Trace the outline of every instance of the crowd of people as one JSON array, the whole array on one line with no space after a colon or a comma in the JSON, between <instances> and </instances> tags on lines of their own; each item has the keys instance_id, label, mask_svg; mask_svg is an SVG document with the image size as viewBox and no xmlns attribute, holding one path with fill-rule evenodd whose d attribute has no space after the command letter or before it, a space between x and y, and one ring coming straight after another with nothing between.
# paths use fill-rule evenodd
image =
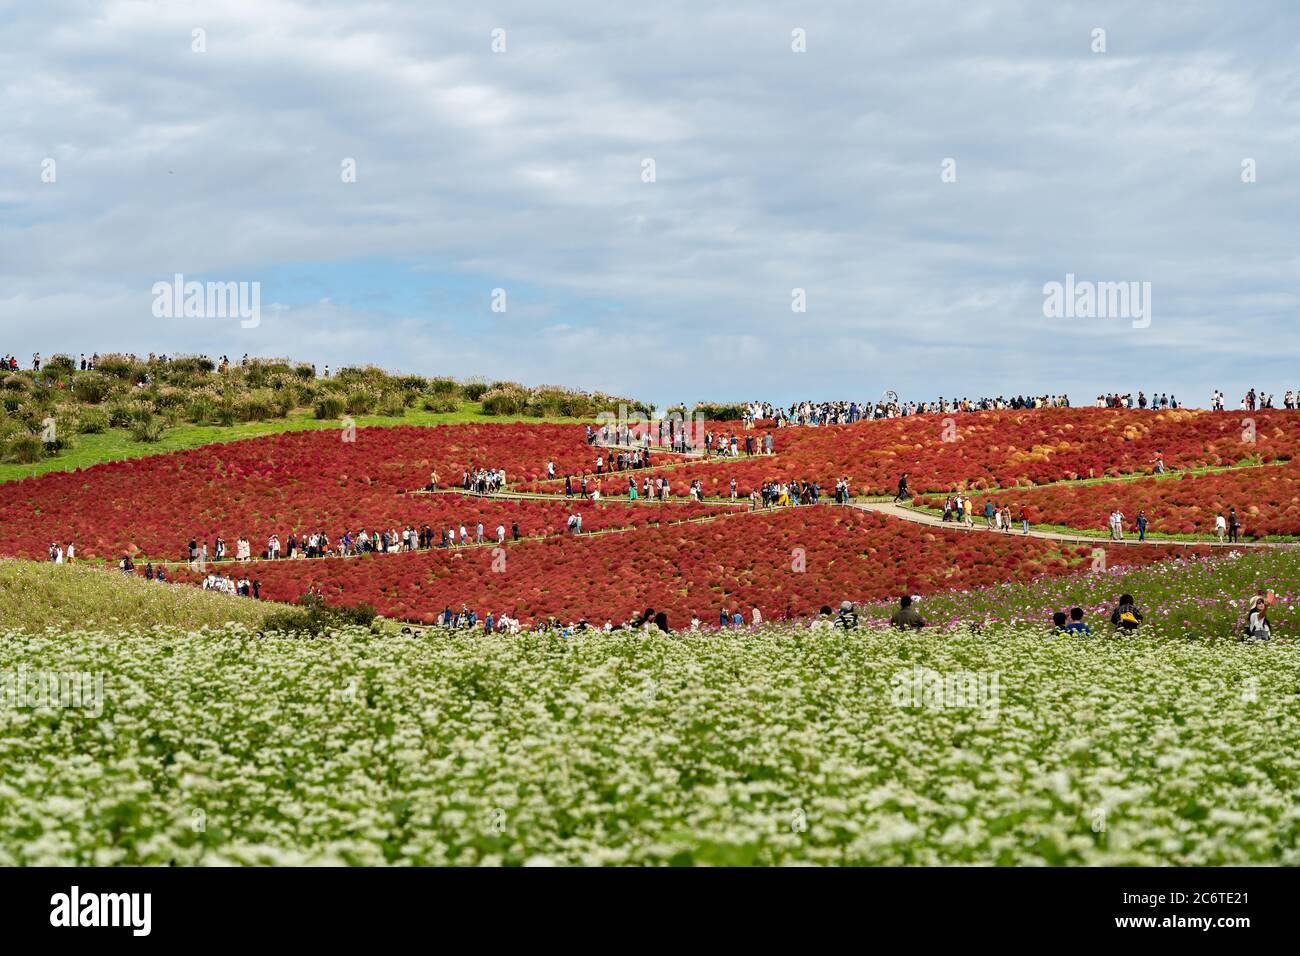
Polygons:
<instances>
[{"instance_id":1,"label":"crowd of people","mask_svg":"<svg viewBox=\"0 0 1300 956\"><path fill-rule=\"evenodd\" d=\"M762 484L758 492L762 508L766 509L775 507L796 506L803 504L816 504L820 499L821 490L818 483L798 480L787 482L769 481ZM842 491L846 494L847 480L841 479L837 484L837 502ZM736 496L734 479L732 485L732 497ZM754 506L752 493L750 506Z\"/></svg>"},{"instance_id":2,"label":"crowd of people","mask_svg":"<svg viewBox=\"0 0 1300 956\"><path fill-rule=\"evenodd\" d=\"M437 529L426 523L421 525L408 524L400 528L347 530L334 539L326 531L292 532L282 541L278 534L271 534L258 558L262 560L285 560L356 556L371 553L405 552L488 544L504 544L507 540L518 541L522 536L518 521L512 521L508 530L504 522L489 530L481 520L471 524L460 523ZM230 554L224 539L217 535L210 549L207 541L192 537L188 546L188 562L194 570L203 571L210 561L220 562L230 558L244 563L253 559L250 541L242 536L237 539L234 553Z\"/></svg>"},{"instance_id":3,"label":"crowd of people","mask_svg":"<svg viewBox=\"0 0 1300 956\"><path fill-rule=\"evenodd\" d=\"M1013 520L1011 507L1004 503L997 503L986 496L982 506L972 498L961 493L946 495L942 503L942 521L972 528L976 526L977 516L983 518L983 528L1010 534L1016 524L1025 536L1031 531L1027 510L1021 505ZM1105 526L1110 541L1126 541L1126 531L1136 532L1138 542L1146 542L1150 521L1145 509L1140 509L1130 525L1122 509L1116 507L1107 515ZM1234 505L1225 510L1220 510L1214 520L1213 534L1219 543L1238 543L1243 526Z\"/></svg>"},{"instance_id":4,"label":"crowd of people","mask_svg":"<svg viewBox=\"0 0 1300 956\"><path fill-rule=\"evenodd\" d=\"M217 592L230 595L260 599L261 594L260 580L251 580L245 575L236 578L228 574L221 575L211 570L204 579L202 586L204 590Z\"/></svg>"},{"instance_id":5,"label":"crowd of people","mask_svg":"<svg viewBox=\"0 0 1300 956\"><path fill-rule=\"evenodd\" d=\"M766 401L745 402L744 419L747 425L762 421L773 421L777 427L849 424L865 419L895 418L923 414L940 414L1007 409L1068 408L1071 404L1068 394L1000 396L989 398L941 398L931 401L903 401L893 397L891 393L876 401L800 401L785 407ZM1095 407L1158 410L1181 409L1186 407L1171 393L1148 394L1140 389L1135 396L1132 392L1110 392L1097 395ZM1275 396L1252 387L1240 398L1239 409L1247 411L1278 408ZM1281 407L1291 410L1300 408L1300 389L1285 392ZM1217 389L1212 392L1210 408L1216 411L1225 411L1224 393Z\"/></svg>"},{"instance_id":6,"label":"crowd of people","mask_svg":"<svg viewBox=\"0 0 1300 956\"><path fill-rule=\"evenodd\" d=\"M985 529L1011 534L1013 527L1012 508L1004 503L996 503L990 498L985 498L982 508L970 497L959 493L945 497L942 507L942 520L946 523L954 522L972 529L975 525L975 517L977 510L982 514ZM1014 522L1020 525L1022 534L1028 535L1030 529L1029 520L1023 505Z\"/></svg>"},{"instance_id":7,"label":"crowd of people","mask_svg":"<svg viewBox=\"0 0 1300 956\"><path fill-rule=\"evenodd\" d=\"M74 366L81 371L92 371L96 369L99 362L98 352L93 352L89 357L82 351ZM16 355L6 353L0 359L0 371L18 371L20 366ZM151 364L156 363L165 364L173 360L168 355L149 352L146 361ZM223 355L213 364L218 372L226 372L232 364L227 355ZM31 370L38 373L44 365L40 352L35 352L31 358ZM244 353L239 363L240 368L248 369L253 360L248 353ZM125 355L133 363L141 361L135 352ZM324 378L330 377L329 366L325 365ZM206 354L197 356L206 361L211 361ZM312 363L310 367L314 373L317 367Z\"/></svg>"},{"instance_id":8,"label":"crowd of people","mask_svg":"<svg viewBox=\"0 0 1300 956\"><path fill-rule=\"evenodd\" d=\"M1239 409L1243 411L1252 411L1277 408L1273 393L1265 393L1252 387L1240 400ZM1287 390L1283 399L1283 407L1288 410L1294 410L1300 407L1300 390ZM1211 409L1217 411L1225 411L1223 392L1215 389L1211 397Z\"/></svg>"},{"instance_id":9,"label":"crowd of people","mask_svg":"<svg viewBox=\"0 0 1300 956\"><path fill-rule=\"evenodd\" d=\"M1097 396L1096 407L1129 409L1133 408L1158 410L1175 409L1181 408L1175 396L1162 393L1158 396L1153 393L1149 401L1144 391L1139 390L1136 401L1130 393L1123 394L1111 393Z\"/></svg>"},{"instance_id":10,"label":"crowd of people","mask_svg":"<svg viewBox=\"0 0 1300 956\"><path fill-rule=\"evenodd\" d=\"M461 486L466 491L478 494L492 494L503 490L506 485L506 473L504 469L481 468L472 466L463 471ZM430 490L437 488L437 472L431 473Z\"/></svg>"},{"instance_id":11,"label":"crowd of people","mask_svg":"<svg viewBox=\"0 0 1300 956\"><path fill-rule=\"evenodd\" d=\"M797 402L786 408L764 401L746 402L744 419L748 425L758 421L774 421L777 427L849 424L865 419L907 417L922 414L947 414L959 412L1052 407L1070 407L1068 395L1015 396L1011 398L941 398L930 401L902 401L889 394L874 402L845 401Z\"/></svg>"},{"instance_id":12,"label":"crowd of people","mask_svg":"<svg viewBox=\"0 0 1300 956\"><path fill-rule=\"evenodd\" d=\"M593 464L594 474L599 475L616 472L645 469L651 467L652 463L651 452L648 448L638 448L631 450L613 452L608 455L598 454L595 458ZM548 478L556 478L554 462L548 462L547 469Z\"/></svg>"}]
</instances>

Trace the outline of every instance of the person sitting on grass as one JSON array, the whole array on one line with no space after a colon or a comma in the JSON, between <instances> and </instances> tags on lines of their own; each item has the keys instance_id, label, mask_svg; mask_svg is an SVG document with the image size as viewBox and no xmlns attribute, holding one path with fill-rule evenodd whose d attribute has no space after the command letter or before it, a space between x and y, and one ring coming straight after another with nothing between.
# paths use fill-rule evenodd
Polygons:
<instances>
[{"instance_id":1,"label":"person sitting on grass","mask_svg":"<svg viewBox=\"0 0 1300 956\"><path fill-rule=\"evenodd\" d=\"M1256 595L1251 600L1245 630L1246 639L1261 641L1267 641L1271 639L1271 626L1267 616L1267 602L1264 596Z\"/></svg>"},{"instance_id":2,"label":"person sitting on grass","mask_svg":"<svg viewBox=\"0 0 1300 956\"><path fill-rule=\"evenodd\" d=\"M834 622L833 626L845 630L856 629L858 625L858 618L851 601L845 599L841 604L839 612Z\"/></svg>"},{"instance_id":3,"label":"person sitting on grass","mask_svg":"<svg viewBox=\"0 0 1300 956\"><path fill-rule=\"evenodd\" d=\"M1082 608L1075 606L1070 611L1070 620L1064 629L1066 633L1074 634L1091 635L1091 630L1088 624L1083 620L1084 612Z\"/></svg>"},{"instance_id":4,"label":"person sitting on grass","mask_svg":"<svg viewBox=\"0 0 1300 956\"><path fill-rule=\"evenodd\" d=\"M927 625L917 610L912 606L913 598L909 595L904 595L900 600L900 608L890 617L890 625L900 629L910 628L919 630Z\"/></svg>"},{"instance_id":5,"label":"person sitting on grass","mask_svg":"<svg viewBox=\"0 0 1300 956\"><path fill-rule=\"evenodd\" d=\"M1127 633L1135 631L1143 621L1142 612L1136 607L1133 597L1128 594L1123 594L1120 599L1118 604L1111 614L1111 624Z\"/></svg>"}]
</instances>

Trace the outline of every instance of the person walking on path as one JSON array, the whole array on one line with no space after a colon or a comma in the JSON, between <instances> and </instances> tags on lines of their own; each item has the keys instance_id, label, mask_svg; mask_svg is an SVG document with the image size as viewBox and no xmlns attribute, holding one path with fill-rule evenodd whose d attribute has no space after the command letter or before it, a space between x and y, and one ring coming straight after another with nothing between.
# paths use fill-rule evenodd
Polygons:
<instances>
[{"instance_id":1,"label":"person walking on path","mask_svg":"<svg viewBox=\"0 0 1300 956\"><path fill-rule=\"evenodd\" d=\"M1145 536L1148 522L1144 510L1140 510L1137 519L1137 526L1139 534L1139 541L1145 541Z\"/></svg>"},{"instance_id":2,"label":"person walking on path","mask_svg":"<svg viewBox=\"0 0 1300 956\"><path fill-rule=\"evenodd\" d=\"M1220 544L1224 542L1227 529L1227 525L1225 517L1221 511L1216 515L1215 524L1215 533Z\"/></svg>"},{"instance_id":3,"label":"person walking on path","mask_svg":"<svg viewBox=\"0 0 1300 956\"><path fill-rule=\"evenodd\" d=\"M1228 529L1228 540L1235 543L1239 541L1239 537L1240 523L1234 506L1230 507L1227 521Z\"/></svg>"},{"instance_id":4,"label":"person walking on path","mask_svg":"<svg viewBox=\"0 0 1300 956\"><path fill-rule=\"evenodd\" d=\"M994 508L990 499L986 498L984 509L984 514L986 521L986 528L992 531L993 527Z\"/></svg>"},{"instance_id":5,"label":"person walking on path","mask_svg":"<svg viewBox=\"0 0 1300 956\"><path fill-rule=\"evenodd\" d=\"M908 473L904 472L898 480L897 494L893 500L895 504L900 501L905 502L910 499L910 494L908 488Z\"/></svg>"}]
</instances>

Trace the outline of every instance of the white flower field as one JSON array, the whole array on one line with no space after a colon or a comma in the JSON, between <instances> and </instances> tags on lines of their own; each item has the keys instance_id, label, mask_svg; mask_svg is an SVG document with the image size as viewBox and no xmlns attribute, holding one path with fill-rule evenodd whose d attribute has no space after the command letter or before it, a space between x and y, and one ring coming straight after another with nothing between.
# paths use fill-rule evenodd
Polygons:
<instances>
[{"instance_id":1,"label":"white flower field","mask_svg":"<svg viewBox=\"0 0 1300 956\"><path fill-rule=\"evenodd\" d=\"M1300 778L1300 647L1231 641L1062 639L1022 625L932 638L870 629L856 634L782 626L735 634L436 635L392 637L353 627L316 639L263 636L231 624L223 629L0 633L0 672L28 675L0 709L0 865L347 863L351 864L1212 864L1300 862L1300 808L1293 796ZM102 677L102 700L56 708L41 703L39 678L76 673Z\"/></svg>"}]
</instances>

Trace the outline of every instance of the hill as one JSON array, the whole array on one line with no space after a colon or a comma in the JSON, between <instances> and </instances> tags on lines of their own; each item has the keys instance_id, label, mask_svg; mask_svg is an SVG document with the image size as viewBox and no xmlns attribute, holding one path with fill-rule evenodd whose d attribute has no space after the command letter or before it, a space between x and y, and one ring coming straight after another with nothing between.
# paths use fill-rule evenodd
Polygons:
<instances>
[{"instance_id":1,"label":"hill","mask_svg":"<svg viewBox=\"0 0 1300 956\"><path fill-rule=\"evenodd\" d=\"M34 632L50 627L59 629L103 627L142 631L156 625L196 628L233 622L251 626L259 624L266 615L285 606L279 604L236 598L178 584L158 583L84 565L58 565L0 558L0 607L6 608L0 619L4 627Z\"/></svg>"},{"instance_id":2,"label":"hill","mask_svg":"<svg viewBox=\"0 0 1300 956\"><path fill-rule=\"evenodd\" d=\"M249 359L246 364L220 365L203 356L146 359L118 354L99 356L93 368L85 369L69 355L54 355L38 370L0 372L0 480L228 440L290 430L338 426L344 418L358 425L442 423L481 420L509 421L514 419L591 420L602 411L646 408L635 400L553 386L528 387L512 382L461 381L448 377L391 374L373 366L343 368L323 378L311 364L278 359Z\"/></svg>"}]
</instances>

